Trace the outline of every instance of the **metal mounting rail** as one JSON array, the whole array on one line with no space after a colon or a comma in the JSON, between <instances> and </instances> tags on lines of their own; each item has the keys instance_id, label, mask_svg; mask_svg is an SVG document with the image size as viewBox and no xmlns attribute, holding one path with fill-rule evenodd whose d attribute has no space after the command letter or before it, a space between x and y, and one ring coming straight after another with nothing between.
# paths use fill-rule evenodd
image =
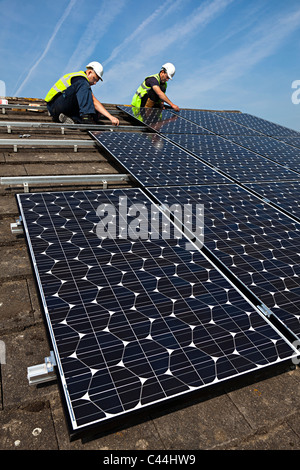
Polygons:
<instances>
[{"instance_id":1,"label":"metal mounting rail","mask_svg":"<svg viewBox=\"0 0 300 470\"><path fill-rule=\"evenodd\" d=\"M113 131L128 130L133 131L137 130L139 131L147 129L145 125L141 126L137 126L125 125L114 126L111 124L102 124L104 125L96 124L92 125L84 124L71 124L48 122L44 122L6 121L0 121L0 127L6 127L9 134L12 132L12 128L22 129L26 128L27 129L61 129L61 133L64 134L64 129L83 130L104 130Z\"/></svg>"},{"instance_id":2,"label":"metal mounting rail","mask_svg":"<svg viewBox=\"0 0 300 470\"><path fill-rule=\"evenodd\" d=\"M97 147L96 143L92 140L79 140L55 139L48 140L46 139L38 139L22 138L20 139L0 139L0 147L13 147L13 151L16 152L18 151L18 147L47 147L52 146L59 147L57 146L69 147L73 147L76 153L79 147Z\"/></svg>"},{"instance_id":3,"label":"metal mounting rail","mask_svg":"<svg viewBox=\"0 0 300 470\"><path fill-rule=\"evenodd\" d=\"M23 185L24 189L24 192L29 192L29 184L44 184L79 183L103 183L103 189L107 189L107 184L111 182L120 183L127 182L131 179L129 174L97 174L99 175L91 174L92 175L86 174L88 175L61 175L39 176L22 176L0 177L0 185Z\"/></svg>"},{"instance_id":4,"label":"metal mounting rail","mask_svg":"<svg viewBox=\"0 0 300 470\"><path fill-rule=\"evenodd\" d=\"M25 104L23 105L19 103L17 104L10 103L12 104L1 104L0 106L2 109L2 113L5 114L5 110L8 109L14 109L21 110L26 109L24 110L39 111L48 111L47 107L46 105L32 104L31 105Z\"/></svg>"},{"instance_id":5,"label":"metal mounting rail","mask_svg":"<svg viewBox=\"0 0 300 470\"><path fill-rule=\"evenodd\" d=\"M55 370L56 362L54 352L50 350L50 356L44 358L44 363L33 366L27 368L27 378L30 385L36 385L51 381L56 379L56 374Z\"/></svg>"},{"instance_id":6,"label":"metal mounting rail","mask_svg":"<svg viewBox=\"0 0 300 470\"><path fill-rule=\"evenodd\" d=\"M6 109L26 110L33 111L47 111L48 113L48 109L46 105L34 104L19 104L21 103L15 104L11 103L9 104L0 104L0 108L2 108L2 113L5 114ZM109 110L108 108L109 113L112 114L118 114L121 112L117 109L115 109Z\"/></svg>"}]
</instances>

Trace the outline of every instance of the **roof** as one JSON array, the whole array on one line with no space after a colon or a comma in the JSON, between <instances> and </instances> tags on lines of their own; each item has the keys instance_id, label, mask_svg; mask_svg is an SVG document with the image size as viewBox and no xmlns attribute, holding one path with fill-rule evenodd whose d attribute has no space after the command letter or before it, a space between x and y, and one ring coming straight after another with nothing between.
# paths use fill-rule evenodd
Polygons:
<instances>
[{"instance_id":1,"label":"roof","mask_svg":"<svg viewBox=\"0 0 300 470\"><path fill-rule=\"evenodd\" d=\"M250 449L300 449L300 419L298 393L300 374L298 367L269 370L228 383L224 383L190 398L149 412L146 416L130 418L126 424L105 434L99 434L88 440L77 440L70 442L58 385L56 381L40 386L28 386L27 368L43 362L50 348L32 268L24 236L11 233L10 226L19 216L15 194L28 189L24 181L20 184L13 183L0 185L0 225L1 229L0 262L0 339L5 347L5 363L1 362L0 387L0 449L53 450L149 450ZM99 187L100 182L53 182L53 175L116 175L116 181L103 181L113 188L134 186L130 179L120 177L125 172L109 159L107 153L96 147L88 132L61 126L53 126L42 100L8 98L9 105L15 105L13 109L3 108L6 112L0 115L1 140L8 139L13 141L0 149L0 176L49 176L51 181L37 184L29 182L29 190L41 191ZM119 115L122 131L132 132L132 125L138 133L144 130L119 111L116 104L105 104L106 108ZM34 147L27 145L31 139L55 140ZM29 110L31 104L40 105L41 110ZM62 141L76 140L77 147L67 141L67 148ZM37 123L43 123L43 126L33 127ZM104 118L103 125L109 126Z\"/></svg>"}]
</instances>

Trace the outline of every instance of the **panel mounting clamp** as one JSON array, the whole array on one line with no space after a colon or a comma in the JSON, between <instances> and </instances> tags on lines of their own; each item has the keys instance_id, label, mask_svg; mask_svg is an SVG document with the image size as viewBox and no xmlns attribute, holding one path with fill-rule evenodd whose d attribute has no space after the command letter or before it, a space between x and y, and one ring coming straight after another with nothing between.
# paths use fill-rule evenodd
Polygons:
<instances>
[{"instance_id":1,"label":"panel mounting clamp","mask_svg":"<svg viewBox=\"0 0 300 470\"><path fill-rule=\"evenodd\" d=\"M11 223L10 226L11 229L11 233L16 235L19 234L23 233L22 220L21 215L16 221L15 223Z\"/></svg>"},{"instance_id":2,"label":"panel mounting clamp","mask_svg":"<svg viewBox=\"0 0 300 470\"><path fill-rule=\"evenodd\" d=\"M266 305L262 304L261 305L257 305L257 307L263 314L265 316L268 318L270 318L271 317L273 313L272 312Z\"/></svg>"},{"instance_id":3,"label":"panel mounting clamp","mask_svg":"<svg viewBox=\"0 0 300 470\"><path fill-rule=\"evenodd\" d=\"M35 385L51 381L56 379L56 375L54 367L56 366L56 362L53 351L50 351L50 356L45 358L44 363L33 366L27 367L27 377L30 385Z\"/></svg>"}]
</instances>

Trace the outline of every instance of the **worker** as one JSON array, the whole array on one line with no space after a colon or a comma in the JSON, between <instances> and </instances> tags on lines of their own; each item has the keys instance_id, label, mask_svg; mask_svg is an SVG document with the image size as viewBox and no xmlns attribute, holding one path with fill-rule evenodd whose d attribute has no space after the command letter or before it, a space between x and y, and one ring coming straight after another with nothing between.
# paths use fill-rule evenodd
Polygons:
<instances>
[{"instance_id":1,"label":"worker","mask_svg":"<svg viewBox=\"0 0 300 470\"><path fill-rule=\"evenodd\" d=\"M46 95L45 100L49 111L52 117L54 122L60 122L68 124L76 123L87 124L96 124L101 114L109 119L113 125L119 126L119 120L110 114L101 103L93 94L91 90L91 86L96 84L99 80L103 81L103 67L99 62L93 61L86 66L86 71L81 71L73 73L69 73L60 78L53 86Z\"/></svg>"},{"instance_id":2,"label":"worker","mask_svg":"<svg viewBox=\"0 0 300 470\"><path fill-rule=\"evenodd\" d=\"M167 88L167 83L169 79L173 80L172 79L175 73L175 66L171 63L163 64L159 73L146 77L143 82L137 90L132 100L131 105L136 108L146 107L147 108L163 108L165 103L169 104L175 111L179 111L179 107L171 102L171 100L167 97L165 93Z\"/></svg>"}]
</instances>

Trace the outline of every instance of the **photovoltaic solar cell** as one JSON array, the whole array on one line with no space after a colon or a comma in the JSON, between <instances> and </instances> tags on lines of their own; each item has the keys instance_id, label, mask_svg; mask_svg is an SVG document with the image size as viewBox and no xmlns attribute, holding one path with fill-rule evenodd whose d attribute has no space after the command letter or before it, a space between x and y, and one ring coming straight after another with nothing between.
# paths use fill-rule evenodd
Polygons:
<instances>
[{"instance_id":1,"label":"photovoltaic solar cell","mask_svg":"<svg viewBox=\"0 0 300 470\"><path fill-rule=\"evenodd\" d=\"M91 135L139 182L144 186L163 185L179 185L190 184L223 183L228 181L228 179L212 169L207 165L172 143L157 134L148 134L121 132L90 132Z\"/></svg>"},{"instance_id":2,"label":"photovoltaic solar cell","mask_svg":"<svg viewBox=\"0 0 300 470\"><path fill-rule=\"evenodd\" d=\"M270 181L291 180L297 178L298 174L285 168L284 167L261 156L256 153L244 148L237 144L219 136L213 135L206 136L202 135L165 134L165 136L183 148L191 152L196 156L200 158L224 173L240 182L249 182ZM239 141L240 137L235 138ZM248 139L254 139L253 137Z\"/></svg>"},{"instance_id":3,"label":"photovoltaic solar cell","mask_svg":"<svg viewBox=\"0 0 300 470\"><path fill-rule=\"evenodd\" d=\"M294 335L300 337L300 269L299 265L300 247L300 224L271 206L237 185L217 185L213 187L203 186L184 188L148 188L151 192L161 203L166 204L200 203L204 204L204 219L205 227L203 243L218 259L274 313Z\"/></svg>"},{"instance_id":4,"label":"photovoltaic solar cell","mask_svg":"<svg viewBox=\"0 0 300 470\"><path fill-rule=\"evenodd\" d=\"M149 199L139 189L82 191L19 194L17 197L47 322L57 361L59 375L67 406L72 434L94 425L103 425L149 406L276 363L294 357L297 352L270 323L248 303L204 257L199 251L187 251L183 238L163 239L159 228L155 238L138 238L138 226L153 219ZM124 236L123 227L132 227L137 220L137 211L139 222L129 238ZM112 236L114 222L117 236L105 238L104 229ZM167 221L162 214L161 225Z\"/></svg>"}]
</instances>

